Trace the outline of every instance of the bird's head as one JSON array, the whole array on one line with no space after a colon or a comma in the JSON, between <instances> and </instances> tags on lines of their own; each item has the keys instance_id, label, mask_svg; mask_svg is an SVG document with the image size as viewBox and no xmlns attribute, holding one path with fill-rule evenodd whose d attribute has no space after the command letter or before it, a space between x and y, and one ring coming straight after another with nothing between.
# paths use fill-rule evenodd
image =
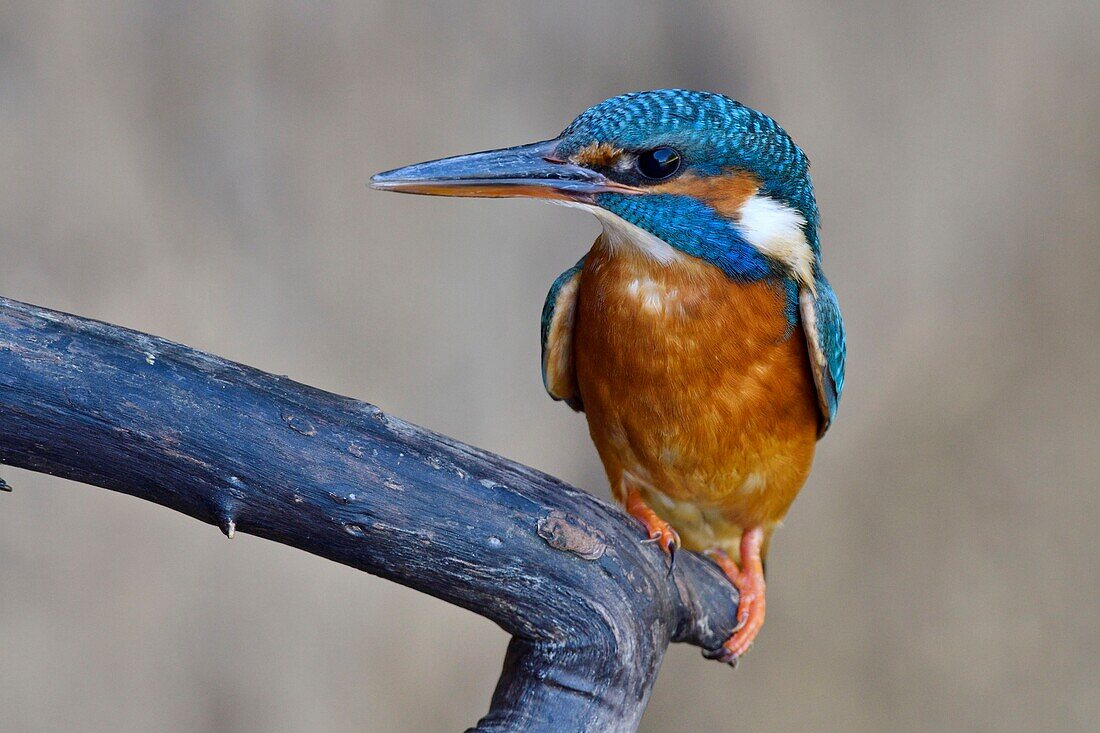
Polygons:
<instances>
[{"instance_id":1,"label":"bird's head","mask_svg":"<svg viewBox=\"0 0 1100 733\"><path fill-rule=\"evenodd\" d=\"M811 287L818 258L817 211L805 155L773 119L720 94L681 90L656 90L613 97L583 112L556 138L538 143L447 158L401 168L373 176L373 188L431 195L490 197L533 197L585 208L598 215L611 242L631 243L662 262L685 254L708 260L736 279L758 279L771 275L786 275Z\"/></svg>"}]
</instances>

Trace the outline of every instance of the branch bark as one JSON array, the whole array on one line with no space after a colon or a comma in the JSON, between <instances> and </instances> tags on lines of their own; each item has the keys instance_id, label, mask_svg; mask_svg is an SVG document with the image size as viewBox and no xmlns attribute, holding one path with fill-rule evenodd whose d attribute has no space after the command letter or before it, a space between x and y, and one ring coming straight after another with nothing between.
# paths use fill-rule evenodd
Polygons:
<instances>
[{"instance_id":1,"label":"branch bark","mask_svg":"<svg viewBox=\"0 0 1100 733\"><path fill-rule=\"evenodd\" d=\"M396 419L371 405L316 389L145 334L0 298L0 462L137 496L220 527L228 536L241 531L283 543L414 588L492 619L513 636L490 710L472 731L635 732L668 643L686 642L708 649L718 648L734 626L737 593L712 563L684 552L671 576L661 551L640 542L641 527L620 511L543 473Z\"/></svg>"}]
</instances>

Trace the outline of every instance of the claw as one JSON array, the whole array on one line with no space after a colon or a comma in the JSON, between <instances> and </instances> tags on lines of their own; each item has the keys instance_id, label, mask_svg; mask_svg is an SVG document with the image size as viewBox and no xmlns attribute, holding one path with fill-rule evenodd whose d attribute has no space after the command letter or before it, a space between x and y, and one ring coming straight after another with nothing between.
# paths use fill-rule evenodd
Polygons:
<instances>
[{"instance_id":1,"label":"claw","mask_svg":"<svg viewBox=\"0 0 1100 733\"><path fill-rule=\"evenodd\" d=\"M703 650L702 655L707 659L718 661L731 666L731 668L736 669L738 665L740 657L731 653L723 646L716 649L707 650Z\"/></svg>"},{"instance_id":2,"label":"claw","mask_svg":"<svg viewBox=\"0 0 1100 733\"><path fill-rule=\"evenodd\" d=\"M682 545L678 534L673 527L657 515L641 496L637 489L626 489L625 504L626 511L644 524L647 531L648 537L641 542L645 544L657 544L670 559L668 574L672 573L675 566L675 560L676 550Z\"/></svg>"},{"instance_id":3,"label":"claw","mask_svg":"<svg viewBox=\"0 0 1100 733\"><path fill-rule=\"evenodd\" d=\"M756 527L744 531L741 540L741 566L737 565L724 551L717 549L709 550L705 553L716 563L739 592L739 604L737 614L737 623L730 636L719 650L713 650L714 655L709 657L735 666L738 659L749 649L763 625L765 614L765 585L760 552L764 537L762 528Z\"/></svg>"}]
</instances>

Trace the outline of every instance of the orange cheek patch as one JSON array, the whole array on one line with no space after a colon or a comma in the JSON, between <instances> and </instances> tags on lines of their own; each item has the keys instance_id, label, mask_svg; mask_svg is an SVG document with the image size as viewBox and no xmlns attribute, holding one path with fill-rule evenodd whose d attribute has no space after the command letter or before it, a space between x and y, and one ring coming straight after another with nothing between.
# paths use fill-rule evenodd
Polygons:
<instances>
[{"instance_id":1,"label":"orange cheek patch","mask_svg":"<svg viewBox=\"0 0 1100 733\"><path fill-rule=\"evenodd\" d=\"M589 145L577 151L571 158L574 163L587 167L612 167L623 154L623 150L607 143L598 143Z\"/></svg>"},{"instance_id":2,"label":"orange cheek patch","mask_svg":"<svg viewBox=\"0 0 1100 733\"><path fill-rule=\"evenodd\" d=\"M673 194L690 196L708 204L720 214L728 218L736 220L744 203L759 190L760 180L752 174L738 170L733 170L723 174L705 178L701 178L691 173L687 173L665 184L652 187L648 190L654 193Z\"/></svg>"}]
</instances>

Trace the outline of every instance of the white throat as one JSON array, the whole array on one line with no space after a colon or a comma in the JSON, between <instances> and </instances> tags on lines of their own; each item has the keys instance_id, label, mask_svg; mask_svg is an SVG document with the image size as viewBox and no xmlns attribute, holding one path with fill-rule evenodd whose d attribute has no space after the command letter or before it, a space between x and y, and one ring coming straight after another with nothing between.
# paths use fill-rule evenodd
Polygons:
<instances>
[{"instance_id":1,"label":"white throat","mask_svg":"<svg viewBox=\"0 0 1100 733\"><path fill-rule=\"evenodd\" d=\"M568 201L553 201L569 207L583 209L595 215L603 227L604 240L611 249L633 247L661 264L670 264L687 256L663 240L645 230L598 206Z\"/></svg>"}]
</instances>

